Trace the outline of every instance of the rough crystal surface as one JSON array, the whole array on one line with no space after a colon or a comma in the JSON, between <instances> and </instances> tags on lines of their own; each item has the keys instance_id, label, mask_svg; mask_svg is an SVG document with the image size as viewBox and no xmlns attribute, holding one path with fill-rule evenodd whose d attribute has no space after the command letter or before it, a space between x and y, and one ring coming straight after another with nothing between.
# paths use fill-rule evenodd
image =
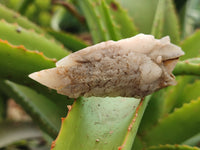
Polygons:
<instances>
[{"instance_id":1,"label":"rough crystal surface","mask_svg":"<svg viewBox=\"0 0 200 150\"><path fill-rule=\"evenodd\" d=\"M180 56L185 53L177 46L171 43L168 36L161 39L160 40L156 39L151 35L138 34L136 36L118 41L107 41L91 46L69 55L57 62L56 68L49 69L34 73L30 75L31 78L49 87L58 91L58 93L66 95L72 98L76 98L80 96L86 96L84 97L95 96L102 97L109 96L113 97L117 96L130 97L143 97L160 89L176 83L174 77L171 73L175 66Z\"/></svg>"}]
</instances>

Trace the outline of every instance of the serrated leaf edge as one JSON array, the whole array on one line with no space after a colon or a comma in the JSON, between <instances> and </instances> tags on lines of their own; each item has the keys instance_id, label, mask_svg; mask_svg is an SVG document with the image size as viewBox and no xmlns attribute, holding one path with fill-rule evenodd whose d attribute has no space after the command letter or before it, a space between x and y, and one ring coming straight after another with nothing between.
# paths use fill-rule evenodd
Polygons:
<instances>
[{"instance_id":1,"label":"serrated leaf edge","mask_svg":"<svg viewBox=\"0 0 200 150\"><path fill-rule=\"evenodd\" d=\"M44 55L43 52L39 52L38 50L30 50L26 49L23 45L17 46L13 45L6 40L4 40L0 39L0 43L3 43L13 48L22 50L30 53L39 55L43 58L49 61L51 61L55 63L57 62L57 60L53 58L50 58Z\"/></svg>"}]
</instances>

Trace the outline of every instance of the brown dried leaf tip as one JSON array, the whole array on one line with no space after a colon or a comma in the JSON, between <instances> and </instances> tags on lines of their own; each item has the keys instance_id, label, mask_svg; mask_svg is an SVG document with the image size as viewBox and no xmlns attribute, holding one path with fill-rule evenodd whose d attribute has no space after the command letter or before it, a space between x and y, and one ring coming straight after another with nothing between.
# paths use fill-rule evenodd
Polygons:
<instances>
[{"instance_id":1,"label":"brown dried leaf tip","mask_svg":"<svg viewBox=\"0 0 200 150\"><path fill-rule=\"evenodd\" d=\"M30 74L29 77L49 87L58 91L58 93L66 95L72 98L76 98L80 96L86 96L84 97L95 96L103 97L108 96L114 97L116 96L131 97L143 97L169 85L175 85L175 78L172 72L180 56L185 55L181 48L171 43L169 37L167 36L161 39L156 39L151 35L139 34L133 37L116 41L106 41L83 49L77 52L71 54L65 57L56 63L56 68L44 70Z\"/></svg>"}]
</instances>

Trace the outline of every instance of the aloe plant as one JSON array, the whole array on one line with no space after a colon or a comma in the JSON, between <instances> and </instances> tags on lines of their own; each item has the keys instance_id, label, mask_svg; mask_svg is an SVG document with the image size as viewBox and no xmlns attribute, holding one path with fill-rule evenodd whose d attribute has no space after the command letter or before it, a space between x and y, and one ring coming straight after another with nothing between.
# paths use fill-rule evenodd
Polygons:
<instances>
[{"instance_id":1,"label":"aloe plant","mask_svg":"<svg viewBox=\"0 0 200 150\"><path fill-rule=\"evenodd\" d=\"M62 6L50 6L50 0L41 4L38 0L27 1L20 0L20 7L12 7L14 2L10 0L0 4L0 101L0 148L5 147L10 144L15 143L22 139L41 137L51 144L51 150L75 150L79 149L86 150L109 150L113 149L124 150L198 150L200 139L200 120L199 116L200 110L200 95L199 91L200 85L199 77L200 73L199 43L200 37L200 33L198 30L193 33L186 33L186 27L192 26L182 18L189 18L185 15L192 11L188 3L182 3L181 6L185 11L177 10L179 5L176 1L170 0L154 0L150 1L144 0L139 1L133 0L73 0L63 2L77 9L75 13L79 13L85 18L85 22L74 22L78 28L80 28L79 32L73 33L68 30L62 31L55 31L54 27L43 28L25 18L27 17L33 20L28 9L33 5L38 6L38 11L43 11L43 7L51 9L52 15L48 12L55 24L59 24L60 22L71 21L69 17L77 17L73 14L65 14L71 11L62 11L60 18L55 19L56 10L63 9ZM172 43L179 45L185 53L176 66L173 72L176 75L177 85L165 88L146 97L143 100L134 98L116 97L117 98L109 97L104 98L100 97L80 97L75 100L59 94L35 82L28 77L30 73L44 69L55 67L55 62L73 52L103 41L112 40L118 40L136 35L136 34L140 33L153 34L157 39L169 34ZM6 102L8 98L13 98L31 117L33 121L30 123L19 122L16 128L16 122L8 121L6 115L7 111L6 106ZM83 35L87 35L88 42L80 38ZM5 131L9 131L7 135L5 137ZM188 38L184 36L191 34ZM12 8L7 8L4 4ZM62 18L68 18L63 21ZM35 126L39 127L40 131ZM14 9L19 12L11 10Z\"/></svg>"}]
</instances>

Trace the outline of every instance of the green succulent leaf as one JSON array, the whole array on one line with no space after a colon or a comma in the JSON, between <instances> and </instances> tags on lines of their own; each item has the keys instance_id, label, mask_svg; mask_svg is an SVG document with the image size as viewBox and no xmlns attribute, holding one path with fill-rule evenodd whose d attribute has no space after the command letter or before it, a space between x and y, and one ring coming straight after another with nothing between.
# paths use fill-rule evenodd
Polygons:
<instances>
[{"instance_id":1,"label":"green succulent leaf","mask_svg":"<svg viewBox=\"0 0 200 150\"><path fill-rule=\"evenodd\" d=\"M28 75L33 72L44 69L54 67L55 65L55 61L44 56L43 54L36 51L31 51L26 49L22 46L14 46L10 44L6 41L0 40L0 65L1 63L0 72L0 77L3 78L11 80L15 80L19 82L24 83L28 80ZM7 68L9 69L4 69Z\"/></svg>"},{"instance_id":2,"label":"green succulent leaf","mask_svg":"<svg viewBox=\"0 0 200 150\"><path fill-rule=\"evenodd\" d=\"M199 77L185 76L180 76L176 78L177 82L177 85L166 88L154 93L151 98L150 102L144 114L144 116L141 122L139 130L139 134L142 135L146 134L153 127L157 124L159 120L171 113L177 108L179 108L185 103L190 102L190 100L198 98L200 95L198 90L199 88L199 80L196 79ZM178 64L181 63L180 61Z\"/></svg>"},{"instance_id":3,"label":"green succulent leaf","mask_svg":"<svg viewBox=\"0 0 200 150\"><path fill-rule=\"evenodd\" d=\"M193 146L198 146L198 145L200 141L200 133L197 133L196 135L186 140L182 143L180 144Z\"/></svg>"},{"instance_id":4,"label":"green succulent leaf","mask_svg":"<svg viewBox=\"0 0 200 150\"><path fill-rule=\"evenodd\" d=\"M102 23L105 28L106 31L104 31L108 33L108 39L111 39L116 41L122 38L120 34L120 32L119 28L115 23L112 18L111 14L109 10L109 8L106 2L103 0L103 1L99 3L97 0L95 5L98 6L95 8L99 10L99 15L103 18L100 20L104 21Z\"/></svg>"},{"instance_id":5,"label":"green succulent leaf","mask_svg":"<svg viewBox=\"0 0 200 150\"><path fill-rule=\"evenodd\" d=\"M107 97L103 98L95 97L86 98L82 97L77 99L72 106L68 106L69 110L67 117L62 119L62 125L59 133L60 123L60 118L66 115L68 104L72 104L73 100L60 95L28 78L28 75L33 72L49 68L55 67L55 61L71 53L66 50L59 44L50 40L53 37L66 47L74 51L87 47L88 45L70 34L51 30L47 30L48 34L42 29L16 13L0 4L0 46L0 147L2 142L6 143L5 139L10 138L11 132L14 133L13 141L17 141L15 133L21 134L18 138L23 138L34 133L24 134L21 128L16 127L17 132L15 132L15 126L10 124L1 126L5 116L5 105L4 96L11 97L25 109L44 132L54 138L59 134L57 138L52 144L52 150L75 150L79 149L84 150L102 149L135 150L198 150L199 148L182 145L158 145L161 144L182 144L197 145L200 140L200 130L199 126L200 122L200 98L199 93L200 83L199 79L200 71L200 59L195 57L199 57L200 43L199 45L200 31L195 32L192 36L182 42L181 47L186 53L177 64L173 72L177 77L178 85L161 90L141 101L134 98L125 98L121 97L113 98ZM164 36L169 35L173 43L178 44L180 40L180 32L179 21L176 14L174 0L125 0L72 0L82 11L89 27L94 43L110 40L118 40L133 36L139 32L155 35L156 39ZM80 31L85 27L78 23L72 21L63 8L55 16L53 22L59 27L64 20L64 24ZM49 10L50 1L43 1L37 0L34 6L34 13L28 12L25 8L35 0L23 0L21 4L20 12L26 14L38 14L37 9L45 8ZM45 21L43 16L47 16L50 21L50 15L43 10L38 19L40 23L45 25ZM13 128L7 135L4 130L9 130L9 128ZM177 76L179 75L194 75L192 76ZM139 127L139 134L136 133Z\"/></svg>"},{"instance_id":6,"label":"green succulent leaf","mask_svg":"<svg viewBox=\"0 0 200 150\"><path fill-rule=\"evenodd\" d=\"M38 34L33 31L29 30L27 30L15 24L15 25L10 24L4 21L0 21L0 39L5 40L6 40L13 45L18 45L16 46L22 45L26 48L30 50L36 50L44 53L44 55L50 58L55 58L60 59L69 54L69 52L65 49L61 47L62 46L56 43L51 40L47 39L43 36Z\"/></svg>"},{"instance_id":7,"label":"green succulent leaf","mask_svg":"<svg viewBox=\"0 0 200 150\"><path fill-rule=\"evenodd\" d=\"M200 96L198 91L199 87L198 81L194 81L199 77L184 76L180 77L177 77L177 81L178 83L176 86L172 87L168 87L168 89L164 89L153 94L151 102L148 106L146 111L145 112L143 119L140 126L139 133L144 135L146 131L150 130L149 126L150 127L155 126L159 119L174 111L175 108L179 108L180 107L185 103L190 101L190 100L198 98ZM200 71L199 73L200 68L199 63L200 65L200 61L199 57L194 59L190 59L183 61L178 62L173 72L176 75L200 75Z\"/></svg>"},{"instance_id":8,"label":"green succulent leaf","mask_svg":"<svg viewBox=\"0 0 200 150\"><path fill-rule=\"evenodd\" d=\"M196 80L193 84L187 84L182 92L182 96L178 98L181 99L178 101L180 101L179 105L176 106L176 108L180 107L185 103L189 103L191 100L196 99L199 97L200 97L199 88L200 90L200 80Z\"/></svg>"},{"instance_id":9,"label":"green succulent leaf","mask_svg":"<svg viewBox=\"0 0 200 150\"><path fill-rule=\"evenodd\" d=\"M162 89L162 90L156 92L152 94L151 99L150 97L150 101L144 113L144 115L141 121L141 123L138 131L138 135L142 136L149 131L153 127L157 124L159 119L160 119L163 109L163 104L165 100L166 89Z\"/></svg>"},{"instance_id":10,"label":"green succulent leaf","mask_svg":"<svg viewBox=\"0 0 200 150\"><path fill-rule=\"evenodd\" d=\"M175 9L174 2L173 0L164 0L166 1L165 6L165 15L163 27L163 34L161 35L165 36L169 35L172 43L179 44L180 40L180 26L177 14Z\"/></svg>"},{"instance_id":11,"label":"green succulent leaf","mask_svg":"<svg viewBox=\"0 0 200 150\"><path fill-rule=\"evenodd\" d=\"M172 86L166 95L165 94L165 99L162 114L162 116L164 116L171 112L173 112L175 108L178 108L182 106L185 102L189 102L192 99L196 99L198 95L198 93L196 87L198 87L198 83L199 82L194 80L197 80L199 78L200 72L199 73L200 67L200 59L198 58L192 58L194 59L190 59L183 61L178 62L173 72L176 75L199 75L197 76L181 76L177 77L177 82L178 82L177 86L173 87ZM191 85L191 90L186 88L186 87L190 87ZM194 84L194 88L192 83L193 83L196 82L197 84Z\"/></svg>"},{"instance_id":12,"label":"green succulent leaf","mask_svg":"<svg viewBox=\"0 0 200 150\"><path fill-rule=\"evenodd\" d=\"M106 1L104 0L100 1L94 0L96 1L87 0L83 0L81 1L77 1L85 15L88 25L92 34L93 39L94 43L97 43L102 41L111 40L117 40L135 35L137 32L133 23L126 12L120 6L117 2L113 0Z\"/></svg>"},{"instance_id":13,"label":"green succulent leaf","mask_svg":"<svg viewBox=\"0 0 200 150\"><path fill-rule=\"evenodd\" d=\"M0 125L0 148L6 147L8 145L23 139L37 138L41 138L42 136L41 131L32 123L14 122L1 122Z\"/></svg>"},{"instance_id":14,"label":"green succulent leaf","mask_svg":"<svg viewBox=\"0 0 200 150\"><path fill-rule=\"evenodd\" d=\"M60 118L66 115L67 110L61 109L54 103L50 100L44 96L25 86L20 85L9 81L5 81L0 83L0 88L8 95L13 98L16 102L22 106L27 113L31 116L35 123L36 123L47 133L52 137L55 138L59 130L60 126Z\"/></svg>"},{"instance_id":15,"label":"green succulent leaf","mask_svg":"<svg viewBox=\"0 0 200 150\"><path fill-rule=\"evenodd\" d=\"M200 125L200 120L199 115L200 111L199 106L200 108L200 98L198 98L198 99L187 104L184 104L181 108L177 109L166 117L161 120L160 121L160 122L145 135L144 139L147 145L148 146L162 144L179 144L200 132L199 123Z\"/></svg>"},{"instance_id":16,"label":"green succulent leaf","mask_svg":"<svg viewBox=\"0 0 200 150\"><path fill-rule=\"evenodd\" d=\"M97 9L96 7L95 9L95 4L90 0L80 0L82 1L77 1L85 16L87 21L87 23L90 29L91 34L93 38L93 42L95 43L99 43L99 42L108 40L108 36L106 32L106 29L103 27L101 19L99 19L99 15Z\"/></svg>"},{"instance_id":17,"label":"green succulent leaf","mask_svg":"<svg viewBox=\"0 0 200 150\"><path fill-rule=\"evenodd\" d=\"M185 145L160 145L158 146L153 146L147 149L148 150L200 150L200 149L196 147L192 147Z\"/></svg>"},{"instance_id":18,"label":"green succulent leaf","mask_svg":"<svg viewBox=\"0 0 200 150\"><path fill-rule=\"evenodd\" d=\"M172 0L159 0L157 5L157 9L155 15L153 24L151 34L155 35L156 38L160 38L166 35L169 35L170 37L172 42L178 44L180 39L179 26L178 19L174 11L174 8Z\"/></svg>"},{"instance_id":19,"label":"green succulent leaf","mask_svg":"<svg viewBox=\"0 0 200 150\"><path fill-rule=\"evenodd\" d=\"M146 100L140 102L140 99L128 98L124 98L120 97L114 98L105 97L107 98L92 97L90 98L81 98L76 100L66 118L62 120L62 126L59 134L56 140L52 144L52 150L63 150L68 149L75 150L80 149L84 150L93 149L123 149L130 150L136 134L138 126L146 106L148 102L149 98L145 99Z\"/></svg>"},{"instance_id":20,"label":"green succulent leaf","mask_svg":"<svg viewBox=\"0 0 200 150\"><path fill-rule=\"evenodd\" d=\"M34 72L45 69L55 67L55 61L46 57L41 53L35 51L31 51L26 49L22 46L14 46L10 44L6 41L0 40L0 78L5 79L16 82L17 83L31 87L36 90L38 91L36 92L42 93L46 96L55 101L59 106L63 108L65 106L64 104L68 103L68 104L72 102L73 101L66 101L69 100L66 96L59 95L54 91L48 89L48 88L41 85L29 78L28 75Z\"/></svg>"},{"instance_id":21,"label":"green succulent leaf","mask_svg":"<svg viewBox=\"0 0 200 150\"><path fill-rule=\"evenodd\" d=\"M51 35L57 40L62 43L65 47L66 48L72 50L74 52L84 48L88 46L88 44L87 44L83 41L77 37L71 34L63 32L59 32L52 30L48 30L48 33Z\"/></svg>"},{"instance_id":22,"label":"green succulent leaf","mask_svg":"<svg viewBox=\"0 0 200 150\"><path fill-rule=\"evenodd\" d=\"M148 34L152 33L156 35L156 37L162 37L168 35L170 36L172 42L176 44L179 42L180 38L180 29L178 20L172 0L164 0L159 2L159 0L150 0L152 1L144 0L139 0L141 1L133 0L125 0L127 1L122 0L118 0L122 5L122 6L128 10L128 12L133 19L135 24L139 30L139 32L143 33Z\"/></svg>"},{"instance_id":23,"label":"green succulent leaf","mask_svg":"<svg viewBox=\"0 0 200 150\"><path fill-rule=\"evenodd\" d=\"M110 14L112 18L116 23L116 25L120 28L119 30L122 38L126 38L131 37L137 34L138 32L138 30L134 23L133 19L130 17L126 9L123 8L117 1L113 0L106 0L107 4L109 8Z\"/></svg>"},{"instance_id":24,"label":"green succulent leaf","mask_svg":"<svg viewBox=\"0 0 200 150\"><path fill-rule=\"evenodd\" d=\"M185 53L186 54L179 59L183 60L191 58L200 56L200 41L199 43L200 35L200 30L197 30L196 32L189 37L184 40L180 45L182 49Z\"/></svg>"},{"instance_id":25,"label":"green succulent leaf","mask_svg":"<svg viewBox=\"0 0 200 150\"><path fill-rule=\"evenodd\" d=\"M155 38L161 38L162 36L163 31L164 17L164 13L166 2L165 0L159 0L157 6L154 19L152 27L151 34L155 36Z\"/></svg>"},{"instance_id":26,"label":"green succulent leaf","mask_svg":"<svg viewBox=\"0 0 200 150\"><path fill-rule=\"evenodd\" d=\"M173 72L176 75L200 75L200 58L192 58L194 59L190 59L183 61L178 62Z\"/></svg>"},{"instance_id":27,"label":"green succulent leaf","mask_svg":"<svg viewBox=\"0 0 200 150\"><path fill-rule=\"evenodd\" d=\"M150 0L152 1L146 0L139 0L141 1L135 0L117 0L123 7L124 8L128 10L129 15L133 18L134 22L137 27L139 31L139 32L143 33L147 33L147 34L151 33L152 27L157 6L158 0Z\"/></svg>"},{"instance_id":28,"label":"green succulent leaf","mask_svg":"<svg viewBox=\"0 0 200 150\"><path fill-rule=\"evenodd\" d=\"M36 31L38 33L44 33L44 31L35 24L29 21L29 20L24 17L22 17L19 13L15 12L12 10L7 8L1 4L0 5L0 19L3 19L10 23L16 23L20 25L20 26L25 28L28 29L32 29Z\"/></svg>"},{"instance_id":29,"label":"green succulent leaf","mask_svg":"<svg viewBox=\"0 0 200 150\"><path fill-rule=\"evenodd\" d=\"M178 105L179 101L179 97L181 97L183 92L184 87L190 82L194 79L189 76L182 76L184 77L180 76L182 77L177 77L176 80L177 81L177 85L173 87L169 87L169 89L165 95L165 98L162 111L161 114L162 114L161 117L167 116L169 113L173 112L177 105Z\"/></svg>"},{"instance_id":30,"label":"green succulent leaf","mask_svg":"<svg viewBox=\"0 0 200 150\"><path fill-rule=\"evenodd\" d=\"M128 128L128 130L129 130L131 126L131 130L126 133L126 136L123 143L119 148L126 150L132 149L136 134L137 134L137 131L139 127L141 120L143 116L144 112L145 111L151 97L152 96L147 96L144 100L142 99L135 112L133 119Z\"/></svg>"}]
</instances>

